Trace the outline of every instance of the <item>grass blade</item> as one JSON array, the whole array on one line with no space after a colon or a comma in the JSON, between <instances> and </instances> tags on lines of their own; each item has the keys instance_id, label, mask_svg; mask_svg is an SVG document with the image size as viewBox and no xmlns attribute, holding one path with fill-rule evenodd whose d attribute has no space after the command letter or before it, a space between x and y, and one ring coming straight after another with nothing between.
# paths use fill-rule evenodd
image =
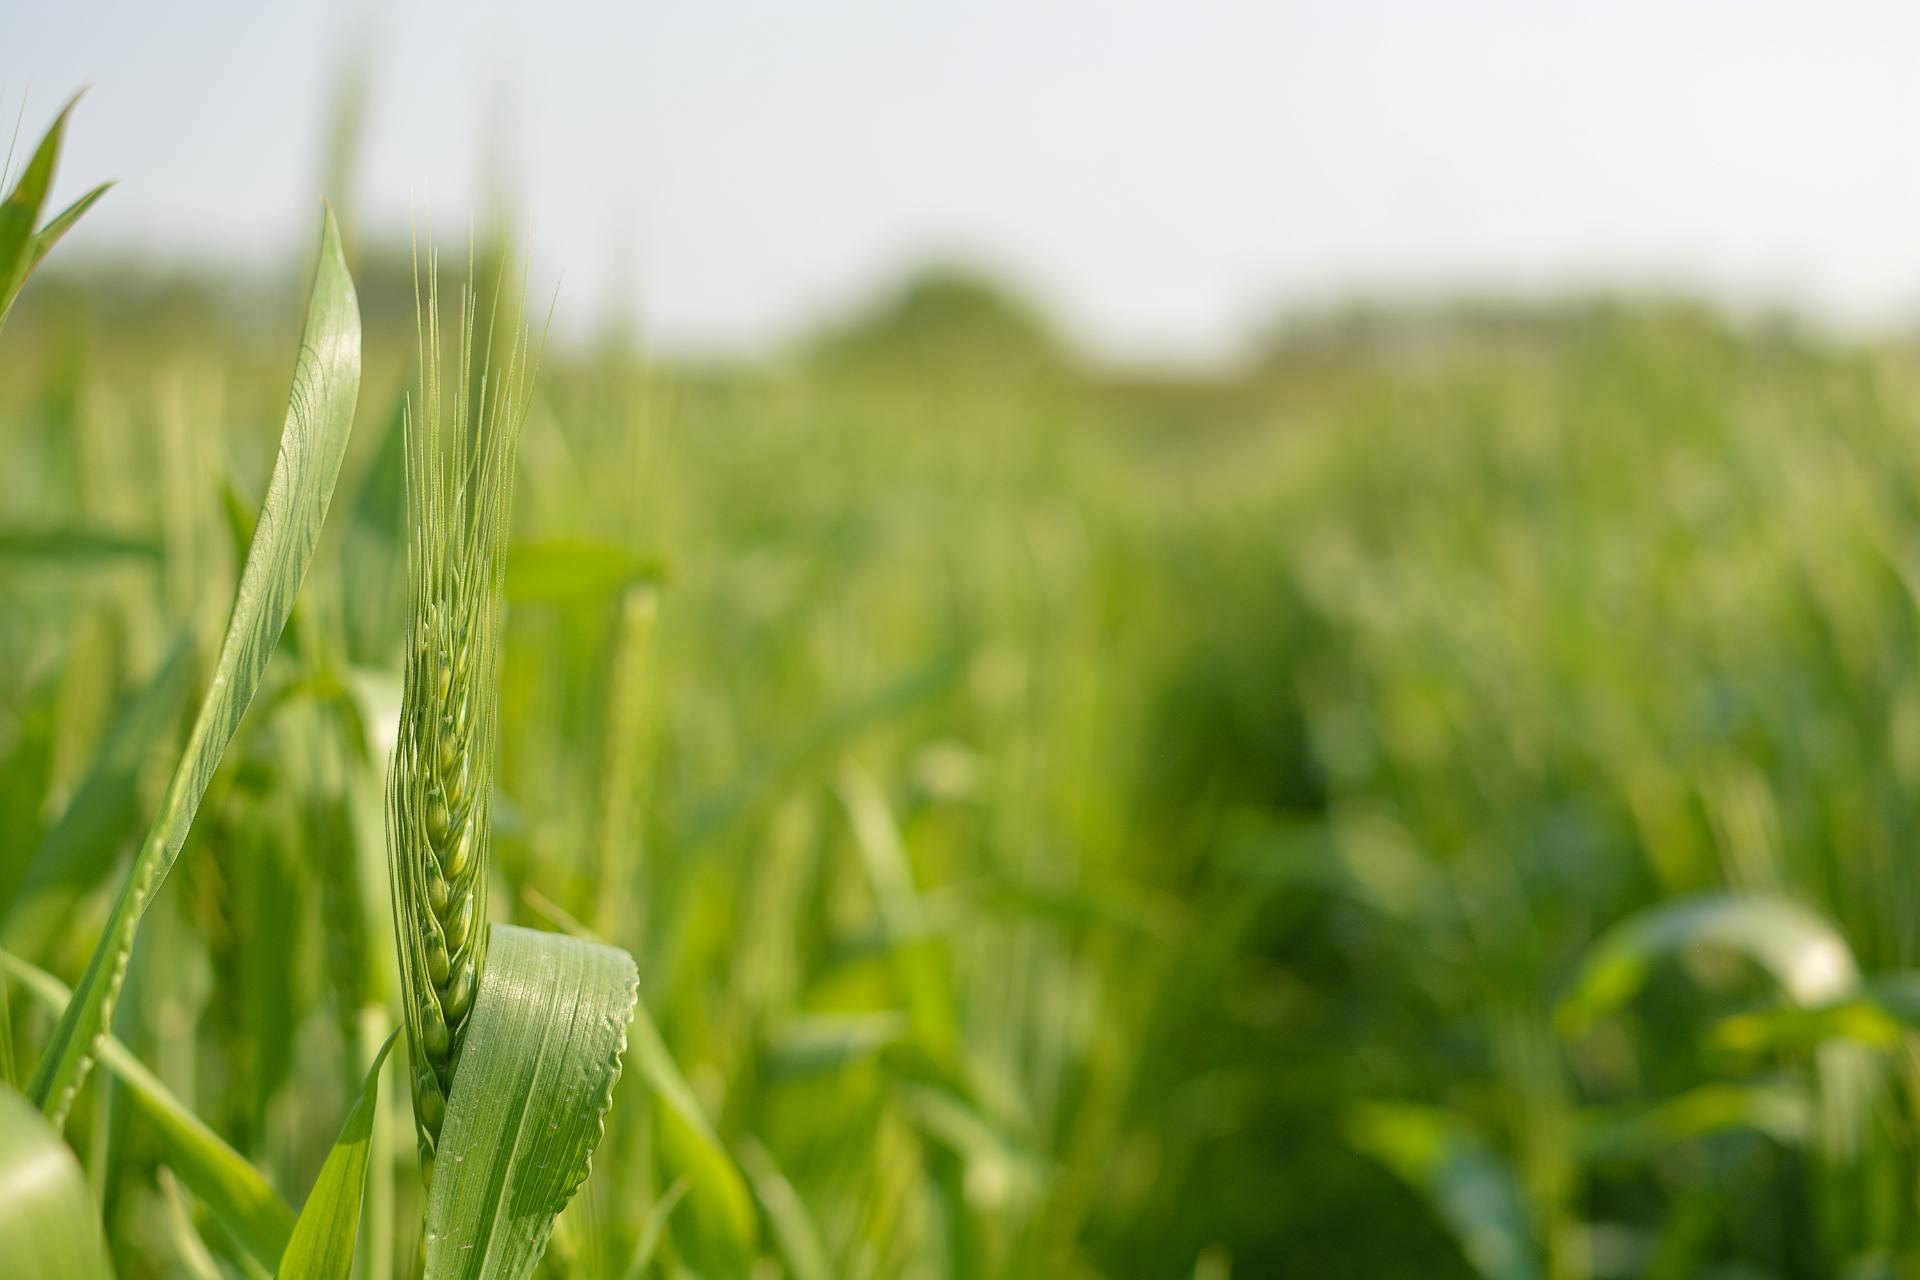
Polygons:
<instances>
[{"instance_id":1,"label":"grass blade","mask_svg":"<svg viewBox=\"0 0 1920 1280\"><path fill-rule=\"evenodd\" d=\"M23 280L93 205L116 184L110 180L97 186L75 201L49 221L32 239L23 276Z\"/></svg>"},{"instance_id":2,"label":"grass blade","mask_svg":"<svg viewBox=\"0 0 1920 1280\"><path fill-rule=\"evenodd\" d=\"M689 1220L685 1232L676 1228L673 1235L704 1274L745 1274L755 1254L757 1229L753 1206L744 1179L707 1118L691 1088L674 1061L644 1005L638 1005L634 1015L631 1039L635 1067L655 1095L660 1158L669 1172L689 1182L687 1206L681 1218Z\"/></svg>"},{"instance_id":3,"label":"grass blade","mask_svg":"<svg viewBox=\"0 0 1920 1280\"><path fill-rule=\"evenodd\" d=\"M347 1280L352 1272L371 1149L373 1127L378 1108L379 1074L399 1032L395 1030L378 1051L356 1103L351 1109L296 1222L277 1274L284 1280Z\"/></svg>"},{"instance_id":4,"label":"grass blade","mask_svg":"<svg viewBox=\"0 0 1920 1280\"><path fill-rule=\"evenodd\" d=\"M10 193L0 204L0 326L4 324L16 296L35 267L113 184L101 184L62 211L36 233L35 228L50 189L67 121L80 96L76 93L61 110Z\"/></svg>"},{"instance_id":5,"label":"grass blade","mask_svg":"<svg viewBox=\"0 0 1920 1280\"><path fill-rule=\"evenodd\" d=\"M12 189L0 203L0 325L4 321L31 265L36 227L52 180L68 119L79 97L76 93L57 115Z\"/></svg>"},{"instance_id":6,"label":"grass blade","mask_svg":"<svg viewBox=\"0 0 1920 1280\"><path fill-rule=\"evenodd\" d=\"M299 588L323 522L350 431L360 374L360 320L355 292L343 260L337 229L330 211L324 217L321 248L277 461L210 687L156 818L130 870L92 959L36 1071L29 1094L59 1129L91 1064L93 1047L108 1027L141 916L178 855L213 772L256 691Z\"/></svg>"},{"instance_id":7,"label":"grass blade","mask_svg":"<svg viewBox=\"0 0 1920 1280\"><path fill-rule=\"evenodd\" d=\"M654 1201L647 1214L627 1267L623 1273L624 1280L642 1280L655 1255L673 1211L684 1197L688 1184L683 1177L677 1180Z\"/></svg>"},{"instance_id":8,"label":"grass blade","mask_svg":"<svg viewBox=\"0 0 1920 1280\"><path fill-rule=\"evenodd\" d=\"M1792 998L1800 1004L1818 1004L1835 999L1854 988L1859 977L1853 957L1841 935L1816 913L1782 897L1713 892L1667 903L1630 918L1600 940L1581 969L1573 989L1556 1012L1556 1021L1566 1034L1579 1034L1627 1003L1642 988L1656 960L1695 947L1715 947L1740 953L1771 973Z\"/></svg>"},{"instance_id":9,"label":"grass blade","mask_svg":"<svg viewBox=\"0 0 1920 1280\"><path fill-rule=\"evenodd\" d=\"M526 1276L540 1259L557 1215L587 1176L626 1045L628 1025L637 1003L637 970L626 952L573 938L503 925L494 927L441 1137L426 1207L426 1278Z\"/></svg>"},{"instance_id":10,"label":"grass blade","mask_svg":"<svg viewBox=\"0 0 1920 1280\"><path fill-rule=\"evenodd\" d=\"M226 1280L212 1250L194 1222L190 1206L180 1191L177 1181L168 1170L161 1169L157 1178L167 1210L166 1219L174 1252L173 1262L178 1271L191 1280ZM253 1273L248 1273L247 1280L255 1280Z\"/></svg>"},{"instance_id":11,"label":"grass blade","mask_svg":"<svg viewBox=\"0 0 1920 1280\"><path fill-rule=\"evenodd\" d=\"M822 1235L798 1193L765 1149L749 1139L741 1147L741 1160L752 1179L754 1188L794 1280L831 1280L833 1274Z\"/></svg>"},{"instance_id":12,"label":"grass blade","mask_svg":"<svg viewBox=\"0 0 1920 1280\"><path fill-rule=\"evenodd\" d=\"M47 1280L90 1280L111 1275L99 1221L81 1167L60 1137L23 1097L9 1089L0 1089L0 1257L6 1258L10 1273Z\"/></svg>"}]
</instances>

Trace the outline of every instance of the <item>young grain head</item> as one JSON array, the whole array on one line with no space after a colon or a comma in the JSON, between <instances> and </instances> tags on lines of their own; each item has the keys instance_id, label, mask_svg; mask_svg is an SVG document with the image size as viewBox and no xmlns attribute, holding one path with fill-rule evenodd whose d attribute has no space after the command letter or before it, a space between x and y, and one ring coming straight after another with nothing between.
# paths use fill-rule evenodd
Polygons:
<instances>
[{"instance_id":1,"label":"young grain head","mask_svg":"<svg viewBox=\"0 0 1920 1280\"><path fill-rule=\"evenodd\" d=\"M501 290L496 286L485 333L479 332L471 263L460 301L456 369L443 370L437 260L430 249L423 302L415 288L421 371L418 390L408 401L404 420L411 596L400 723L388 783L391 884L410 1053L413 1097L423 1174L429 1181L448 1096L487 953L486 899L502 592L516 448L538 362L523 326L515 323L503 354L494 349Z\"/></svg>"}]
</instances>

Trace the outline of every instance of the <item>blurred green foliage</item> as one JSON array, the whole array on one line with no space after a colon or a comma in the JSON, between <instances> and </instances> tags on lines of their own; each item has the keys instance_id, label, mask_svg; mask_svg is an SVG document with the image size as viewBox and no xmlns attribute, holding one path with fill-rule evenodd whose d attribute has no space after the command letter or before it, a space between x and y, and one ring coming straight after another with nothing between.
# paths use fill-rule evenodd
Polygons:
<instances>
[{"instance_id":1,"label":"blurred green foliage","mask_svg":"<svg viewBox=\"0 0 1920 1280\"><path fill-rule=\"evenodd\" d=\"M640 961L642 1010L604 1144L544 1266L562 1275L1014 1276L1871 1276L1920 1267L1913 983L1920 886L1906 859L1920 812L1920 470L1908 357L1667 302L1355 309L1285 326L1245 368L1217 374L1093 368L1005 289L942 270L765 365L661 365L618 342L550 356L523 445L501 715L496 914L618 942ZM243 530L269 464L293 313L239 287L50 269L21 300L0 355L0 944L73 978L180 733L181 671L212 656ZM373 253L357 266L369 326L359 424L320 553L280 650L142 938L117 1036L289 1197L310 1186L390 1022L379 787L398 690L400 555L395 433L413 334ZM95 1076L70 1129L102 1199L121 1275L165 1274L180 1235L153 1144ZM413 1257L400 1223L418 1193L390 1079L367 1275ZM11 1027L29 1062L48 1023L15 999ZM203 1211L197 1225L215 1259L235 1254Z\"/></svg>"}]
</instances>

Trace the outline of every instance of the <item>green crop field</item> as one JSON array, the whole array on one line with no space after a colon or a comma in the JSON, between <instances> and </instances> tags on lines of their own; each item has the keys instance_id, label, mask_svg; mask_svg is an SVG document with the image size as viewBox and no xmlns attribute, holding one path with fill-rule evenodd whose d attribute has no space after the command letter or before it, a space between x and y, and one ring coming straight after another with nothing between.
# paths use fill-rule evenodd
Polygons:
<instances>
[{"instance_id":1,"label":"green crop field","mask_svg":"<svg viewBox=\"0 0 1920 1280\"><path fill-rule=\"evenodd\" d=\"M315 205L305 258L268 283L153 275L35 236L53 217L24 136L0 225L0 741L0 1256L40 1276L1099 1277L1854 1277L1920 1274L1920 367L1909 350L1659 298L1369 307L1299 317L1230 372L1165 372L1089 361L1013 291L958 271L929 271L758 361L666 361L628 333L549 341L507 233L386 239Z\"/></svg>"}]
</instances>

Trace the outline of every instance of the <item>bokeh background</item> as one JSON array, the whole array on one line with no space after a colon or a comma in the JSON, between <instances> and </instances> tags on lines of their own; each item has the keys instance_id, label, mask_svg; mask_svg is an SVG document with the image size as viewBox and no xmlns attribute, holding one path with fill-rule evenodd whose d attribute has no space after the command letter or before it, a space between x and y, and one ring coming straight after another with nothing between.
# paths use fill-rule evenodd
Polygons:
<instances>
[{"instance_id":1,"label":"bokeh background","mask_svg":"<svg viewBox=\"0 0 1920 1280\"><path fill-rule=\"evenodd\" d=\"M0 100L29 137L83 84L52 203L121 180L29 283L0 340L0 944L72 979L178 744L193 664L216 644L283 405L323 194L340 213L366 319L366 373L353 445L301 611L144 932L117 1030L175 1091L294 1198L313 1180L391 994L379 793L403 608L397 421L414 368L414 240L440 247L447 281L511 260L553 331L519 468L497 807L495 915L613 939L638 957L644 1009L717 1139L689 1145L629 1070L590 1179L543 1264L553 1276L1880 1277L1920 1271L1920 612L1920 171L1907 156L1920 107L1920 11L1884 4L692 4L256 5L33 6L0 16ZM122 1275L224 1274L235 1258L101 1085L75 1118ZM389 1088L384 1172L404 1220L413 1183L403 1088ZM391 1225L367 1274L403 1273L415 1243ZM37 1044L47 1020L15 1001L15 1036Z\"/></svg>"}]
</instances>

